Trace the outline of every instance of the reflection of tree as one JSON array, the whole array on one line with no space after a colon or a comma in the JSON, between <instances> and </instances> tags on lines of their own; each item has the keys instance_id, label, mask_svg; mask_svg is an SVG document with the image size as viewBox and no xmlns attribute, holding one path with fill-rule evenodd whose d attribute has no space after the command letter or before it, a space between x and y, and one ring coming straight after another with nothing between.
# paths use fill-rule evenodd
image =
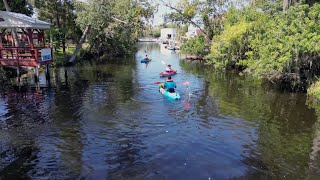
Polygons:
<instances>
[{"instance_id":1,"label":"reflection of tree","mask_svg":"<svg viewBox=\"0 0 320 180\"><path fill-rule=\"evenodd\" d=\"M139 153L141 142L138 131L140 124L138 111L140 107L133 105L130 99L134 94L138 86L133 80L133 73L135 62L134 58L126 61L120 60L115 60L111 63L99 64L94 63L88 66L85 64L77 68L68 68L67 77L63 68L53 71L54 76L52 80L55 87L51 89L44 89L38 93L28 89L25 93L11 93L5 95L5 100L7 101L8 115L5 126L9 128L8 135L11 138L4 142L0 142L0 179L3 177L12 177L7 174L17 175L13 177L41 176L42 171L45 175L50 170L50 175L58 178L75 177L81 174L85 167L83 156L92 152L96 147L89 145L90 137L101 136L92 131L102 126L107 134L115 139L110 139L110 144L117 146L119 148L106 148L110 153L117 157L114 162L111 157L107 157L107 162L105 162L113 165L118 163L126 167L135 162L139 159ZM133 128L122 130L121 126L130 122ZM109 176L117 176L111 172L123 171L118 167L109 172ZM13 159L9 163L3 160L9 157ZM103 150L99 148L99 152L105 155ZM43 130L39 130L32 132L36 127ZM7 133L1 129L0 134ZM4 127L1 121L0 127ZM129 108L133 112L128 112ZM105 156L102 161L106 161ZM122 108L124 105L129 107ZM43 124L49 124L47 127ZM18 142L21 142L21 148ZM94 127L95 129L87 127Z\"/></svg>"},{"instance_id":2,"label":"reflection of tree","mask_svg":"<svg viewBox=\"0 0 320 180\"><path fill-rule=\"evenodd\" d=\"M138 114L140 107L133 103L130 99L135 93L136 89L139 85L134 83L132 70L134 70L134 59L123 62L121 60L103 64L93 64L80 69L79 72L80 77L86 78L89 84L84 95L82 109L85 116L85 126L82 127L83 141L92 141L92 137L95 137L94 142L86 144L83 150L83 155L87 158L93 157L89 154L95 152L100 154L93 158L101 157L94 162L87 159L89 163L98 163L102 169L105 169L103 176L105 175L112 179L116 179L123 176L131 177L126 174L129 172L128 168L137 167L132 165L140 158L139 154L142 143L139 136L140 114ZM99 137L107 133L107 140ZM94 134L100 131L104 133Z\"/></svg>"},{"instance_id":3,"label":"reflection of tree","mask_svg":"<svg viewBox=\"0 0 320 180\"><path fill-rule=\"evenodd\" d=\"M82 169L82 159L81 161L83 145L81 134L82 134L81 129L81 121L83 117L82 107L83 105L83 96L88 88L88 83L84 80L79 77L77 69L68 69L68 79L65 79L64 70L57 74L56 81L55 96L55 101L53 113L51 118L54 119L54 123L55 125L53 130L58 138L58 142L54 143L52 148L56 149L58 151L50 155L59 156L61 157L57 161L57 168L63 167L65 172L69 173L66 177L73 177L80 174ZM56 174L55 177L60 177L60 175ZM64 79L64 82L59 80Z\"/></svg>"},{"instance_id":4,"label":"reflection of tree","mask_svg":"<svg viewBox=\"0 0 320 180\"><path fill-rule=\"evenodd\" d=\"M309 171L311 175L312 174L319 175L320 159L320 115L320 107L318 104L314 104L313 102L308 101L308 105L311 107L315 108L316 112L316 113L318 116L317 121L314 125L312 129L313 131L313 136L312 150L310 153Z\"/></svg>"},{"instance_id":5,"label":"reflection of tree","mask_svg":"<svg viewBox=\"0 0 320 180\"><path fill-rule=\"evenodd\" d=\"M30 163L37 155L39 148L36 142L38 136L40 132L40 127L47 123L48 123L48 112L46 110L50 105L45 95L40 92L36 92L31 89L22 88L20 92L13 89L9 90L3 96L2 100L6 102L7 113L3 116L5 120L0 122L0 132L1 136L0 145L0 179L5 178L3 179L21 178L27 178L27 172L33 168L33 165L24 165Z\"/></svg>"},{"instance_id":6,"label":"reflection of tree","mask_svg":"<svg viewBox=\"0 0 320 180\"><path fill-rule=\"evenodd\" d=\"M264 174L272 177L294 179L307 177L309 165L309 154L312 149L313 136L312 128L315 124L316 118L314 111L308 108L305 104L305 95L284 93L264 89L264 86L257 86L252 79L241 77L231 73L214 72L209 70L205 71L199 71L199 66L186 65L182 63L182 67L188 71L194 73L202 74L205 78L207 82L208 95L218 100L218 113L226 116L244 119L249 122L253 122L258 124L256 132L257 134L257 141L252 144L244 145L243 149L250 149L250 152L244 152L244 157L243 162L248 164L248 175L253 175L258 177ZM208 100L204 99L203 103ZM198 104L203 106L206 104Z\"/></svg>"},{"instance_id":7,"label":"reflection of tree","mask_svg":"<svg viewBox=\"0 0 320 180\"><path fill-rule=\"evenodd\" d=\"M139 49L144 52L145 50L148 54L151 50L157 49L159 48L159 44L158 43L150 42L151 43L147 42L142 42L144 43L138 43L138 49Z\"/></svg>"},{"instance_id":8,"label":"reflection of tree","mask_svg":"<svg viewBox=\"0 0 320 180\"><path fill-rule=\"evenodd\" d=\"M80 76L84 77L93 85L99 85L102 84L107 86L104 88L110 89L110 91L106 91L110 94L107 94L108 100L113 101L109 103L114 105L114 102L121 101L125 101L130 99L133 95L134 88L139 85L134 84L132 74L134 64L131 62L136 62L133 60L131 60L124 62L120 60L112 63L102 64L94 64L91 66L85 66L88 68L82 68L80 71ZM98 88L97 86L93 88Z\"/></svg>"}]
</instances>

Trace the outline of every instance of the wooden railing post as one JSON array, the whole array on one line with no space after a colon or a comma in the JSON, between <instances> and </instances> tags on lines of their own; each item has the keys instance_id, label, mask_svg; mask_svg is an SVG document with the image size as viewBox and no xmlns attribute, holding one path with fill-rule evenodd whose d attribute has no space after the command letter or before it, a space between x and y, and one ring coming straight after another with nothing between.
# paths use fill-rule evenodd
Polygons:
<instances>
[{"instance_id":1,"label":"wooden railing post","mask_svg":"<svg viewBox=\"0 0 320 180\"><path fill-rule=\"evenodd\" d=\"M2 33L0 33L0 58L2 58L2 47L3 49L2 40Z\"/></svg>"}]
</instances>

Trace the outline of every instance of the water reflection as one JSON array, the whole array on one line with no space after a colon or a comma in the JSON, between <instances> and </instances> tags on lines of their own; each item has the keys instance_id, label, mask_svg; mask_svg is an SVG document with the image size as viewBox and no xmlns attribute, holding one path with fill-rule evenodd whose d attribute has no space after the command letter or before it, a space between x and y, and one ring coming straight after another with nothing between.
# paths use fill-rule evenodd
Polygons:
<instances>
[{"instance_id":1,"label":"water reflection","mask_svg":"<svg viewBox=\"0 0 320 180\"><path fill-rule=\"evenodd\" d=\"M207 112L203 114L210 114L210 116L222 115L228 119L232 116L232 121L224 120L224 123L230 123L223 127L223 131L235 125L232 133L236 134L235 138L241 138L240 142L248 141L248 144L242 144L242 162L248 165L247 173L244 177L250 177L259 178L263 177L276 178L286 178L291 179L308 177L310 158L310 152L313 139L313 128L317 120L316 116L313 109L309 109L305 104L306 100L305 94L293 94L266 89L258 86L253 83L247 78L237 76L231 73L224 73L205 71L205 74L198 70L199 67L188 69L194 73L203 74L206 78L206 90L209 97L204 97L204 102L208 102L210 98L216 99L218 110L218 114L215 110L210 113ZM242 127L244 132L234 132L234 130L241 131ZM243 122L238 123L236 117ZM246 135L250 139L243 139ZM201 104L196 107L202 108ZM255 128L251 131L249 127Z\"/></svg>"},{"instance_id":2,"label":"water reflection","mask_svg":"<svg viewBox=\"0 0 320 180\"><path fill-rule=\"evenodd\" d=\"M252 79L238 76L232 73L215 72L200 65L187 63L178 60L179 54L163 55L157 43L138 44L139 50L133 58L117 59L106 59L94 62L85 62L75 68L60 68L52 71L51 88L37 89L30 87L21 92L9 90L0 94L0 179L25 178L43 178L66 179L80 178L95 179L216 179L303 179L319 175L319 119L315 111L305 105L306 95L280 92L258 84ZM181 101L172 101L163 97L157 90L156 81L164 81L157 75L165 68L161 60L170 63L179 73L173 77L177 84L177 90L182 96ZM139 61L145 50L153 60L147 66ZM188 87L180 83L185 81L191 82Z\"/></svg>"}]
</instances>

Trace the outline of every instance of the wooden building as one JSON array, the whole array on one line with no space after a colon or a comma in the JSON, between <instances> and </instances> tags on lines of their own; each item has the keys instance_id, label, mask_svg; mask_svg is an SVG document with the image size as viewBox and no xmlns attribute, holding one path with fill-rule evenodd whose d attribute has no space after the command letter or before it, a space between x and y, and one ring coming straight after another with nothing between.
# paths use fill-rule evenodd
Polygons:
<instances>
[{"instance_id":1,"label":"wooden building","mask_svg":"<svg viewBox=\"0 0 320 180\"><path fill-rule=\"evenodd\" d=\"M44 30L49 29L51 24L22 14L11 12L4 11L0 11L0 66L9 66L20 67L34 67L38 69L40 65L49 64L53 62L52 49L49 45L49 43L46 44L45 39L45 35ZM17 37L17 41L15 40L15 36L13 32L15 30ZM18 73L19 76L19 70Z\"/></svg>"}]
</instances>

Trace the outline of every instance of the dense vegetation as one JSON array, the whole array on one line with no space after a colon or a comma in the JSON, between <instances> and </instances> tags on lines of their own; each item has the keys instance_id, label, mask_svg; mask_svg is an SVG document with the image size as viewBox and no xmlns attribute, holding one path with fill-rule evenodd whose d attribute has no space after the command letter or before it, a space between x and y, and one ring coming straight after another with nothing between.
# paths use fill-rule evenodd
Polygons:
<instances>
[{"instance_id":1,"label":"dense vegetation","mask_svg":"<svg viewBox=\"0 0 320 180\"><path fill-rule=\"evenodd\" d=\"M304 82L315 75L316 69L319 65L317 61L320 51L319 45L320 35L320 28L317 23L320 19L320 5L317 4L311 7L307 5L297 5L290 7L285 13L270 14L258 11L251 7L241 10L230 9L226 15L226 20L224 23L224 29L220 34L215 36L212 43L210 56L208 56L209 62L223 68L234 67L240 67L245 73L256 76L260 78L267 78L271 81L299 82Z\"/></svg>"},{"instance_id":2,"label":"dense vegetation","mask_svg":"<svg viewBox=\"0 0 320 180\"><path fill-rule=\"evenodd\" d=\"M319 24L320 16L320 4L316 4L312 1L304 2L288 1L253 1L248 5L241 8L237 8L225 2L214 7L220 7L229 6L228 10L224 12L217 10L215 14L221 14L212 17L210 22L205 21L204 15L208 15L199 9L207 9L203 7L210 6L208 2L200 2L182 6L175 12L170 14L171 19L179 23L182 21L176 17L186 17L193 21L200 16L200 20L204 26L203 30L206 36L206 40L211 43L211 51L207 57L206 55L207 63L213 65L218 68L229 69L237 69L243 71L240 73L268 80L274 83L285 84L292 88L303 88L310 84L318 73L320 52L320 28ZM191 48L187 45L182 48L183 53L199 55L199 48ZM201 43L204 48L206 41L200 41L195 38L188 41L194 44ZM201 12L200 15L195 13L188 13L193 9L195 10L191 12ZM201 48L201 45L196 46Z\"/></svg>"},{"instance_id":3,"label":"dense vegetation","mask_svg":"<svg viewBox=\"0 0 320 180\"><path fill-rule=\"evenodd\" d=\"M100 54L105 53L116 55L122 55L132 51L135 46L134 45L141 31L145 27L145 23L153 16L155 9L148 1L114 0L107 1L99 0L92 0L87 4L81 3L77 5L77 17L76 22L83 31L88 25L91 25L91 30L88 35L88 41L91 49Z\"/></svg>"},{"instance_id":4,"label":"dense vegetation","mask_svg":"<svg viewBox=\"0 0 320 180\"><path fill-rule=\"evenodd\" d=\"M47 32L47 40L52 42L55 52L58 64L63 64L68 62L68 58L72 53L67 46L71 45L73 48L80 40L80 49L83 42L80 37L87 40L85 53L101 55L109 54L115 56L122 56L132 52L134 49L134 44L144 28L156 10L156 6L152 5L148 0L133 1L129 0L91 0L86 3L74 0L46 0L14 1L0 0L0 10L6 10L4 3L5 1L10 8L9 10L31 16L34 14L34 9L36 9L38 18L44 20L53 24L52 28Z\"/></svg>"},{"instance_id":5,"label":"dense vegetation","mask_svg":"<svg viewBox=\"0 0 320 180\"><path fill-rule=\"evenodd\" d=\"M7 0L7 3L10 8L12 9L9 9L13 12L22 13L27 15L30 16L34 13L32 5L27 1L29 0ZM4 1L1 0L0 3L0 10L2 11L6 11L5 4L4 6Z\"/></svg>"},{"instance_id":6,"label":"dense vegetation","mask_svg":"<svg viewBox=\"0 0 320 180\"><path fill-rule=\"evenodd\" d=\"M208 54L208 51L205 51L206 46L207 48L207 42L206 44L205 37L203 36L197 36L187 41L186 43L182 44L181 49L182 53L187 54L191 54L196 56L202 59L203 58Z\"/></svg>"}]
</instances>

